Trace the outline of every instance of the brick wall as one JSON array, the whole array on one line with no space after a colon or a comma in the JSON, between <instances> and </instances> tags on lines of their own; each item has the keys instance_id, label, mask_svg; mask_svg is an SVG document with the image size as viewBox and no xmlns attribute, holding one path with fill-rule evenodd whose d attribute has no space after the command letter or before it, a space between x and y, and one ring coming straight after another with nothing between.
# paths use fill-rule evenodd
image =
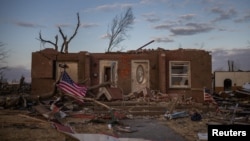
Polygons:
<instances>
[{"instance_id":1,"label":"brick wall","mask_svg":"<svg viewBox=\"0 0 250 141\"><path fill-rule=\"evenodd\" d=\"M91 85L95 85L99 84L99 78L93 77L94 72L95 73L99 74L99 61L102 60L111 60L118 61L118 86L122 87L122 88L124 91L124 93L128 93L131 92L131 61L134 60L149 60L150 62L150 78L154 78L157 77L158 79L158 73L155 72L159 71L157 69L158 61L157 57L158 55L157 53L153 54L152 53L144 54L124 53L94 53L92 54L91 55L91 71L89 72L92 72L91 76ZM151 79L151 81L150 86L153 88L158 87L158 81L155 81L155 79Z\"/></svg>"},{"instance_id":2,"label":"brick wall","mask_svg":"<svg viewBox=\"0 0 250 141\"><path fill-rule=\"evenodd\" d=\"M150 89L156 90L160 90L164 93L177 93L184 94L188 97L190 96L194 97L198 101L203 101L203 87L211 88L212 83L211 56L209 53L203 50L189 49L167 50L150 50L138 53L139 52L129 52L107 53L92 53L84 52L64 54L59 53L52 49L45 49L45 50L32 53L32 93L37 94L41 94L52 90L52 84L56 81L54 76L55 72L55 61L74 61L78 63L78 80L82 81L88 78L90 79L85 83L89 86L99 85L99 60L112 60L118 62L118 86L123 88L125 94L131 93L131 60L149 60L150 78ZM169 61L191 61L191 88L181 89L173 89L169 88Z\"/></svg>"},{"instance_id":3,"label":"brick wall","mask_svg":"<svg viewBox=\"0 0 250 141\"><path fill-rule=\"evenodd\" d=\"M166 69L166 74L170 74L169 73L169 61L190 61L191 63L191 89L184 89L178 90L169 88L169 75L167 75L166 79L167 87L167 92L170 93L178 91L181 91L186 94L187 97L191 96L195 98L199 102L203 101L203 87L212 88L212 71L211 56L208 52L201 50L190 49L188 50L181 49L177 49L179 50L175 50L167 52L166 53L166 64L167 62Z\"/></svg>"},{"instance_id":4,"label":"brick wall","mask_svg":"<svg viewBox=\"0 0 250 141\"><path fill-rule=\"evenodd\" d=\"M48 48L46 49L41 51L33 52L32 55L32 64L31 75L32 79L31 94L41 95L45 93L51 92L53 89L53 84L57 81L56 78L56 72L59 67L55 65L57 61L61 62L65 61L69 61L76 62L78 65L78 74L77 74L79 82L84 80L84 79L89 77L89 76L85 70L90 70L85 65L87 61L86 60L87 53L85 52L74 53L62 54L58 52L53 49Z\"/></svg>"}]
</instances>

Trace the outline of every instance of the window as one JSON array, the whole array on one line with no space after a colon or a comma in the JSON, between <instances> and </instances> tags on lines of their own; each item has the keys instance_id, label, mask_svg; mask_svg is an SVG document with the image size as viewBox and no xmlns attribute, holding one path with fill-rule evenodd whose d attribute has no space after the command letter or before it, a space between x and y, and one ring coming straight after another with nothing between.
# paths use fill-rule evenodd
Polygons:
<instances>
[{"instance_id":1,"label":"window","mask_svg":"<svg viewBox=\"0 0 250 141\"><path fill-rule=\"evenodd\" d=\"M136 73L136 78L138 83L141 84L143 82L144 78L144 70L142 66L143 65L139 65L137 68Z\"/></svg>"},{"instance_id":2,"label":"window","mask_svg":"<svg viewBox=\"0 0 250 141\"><path fill-rule=\"evenodd\" d=\"M190 77L191 79L190 74L190 62L186 61L170 61L170 88L189 88L191 85Z\"/></svg>"}]
</instances>

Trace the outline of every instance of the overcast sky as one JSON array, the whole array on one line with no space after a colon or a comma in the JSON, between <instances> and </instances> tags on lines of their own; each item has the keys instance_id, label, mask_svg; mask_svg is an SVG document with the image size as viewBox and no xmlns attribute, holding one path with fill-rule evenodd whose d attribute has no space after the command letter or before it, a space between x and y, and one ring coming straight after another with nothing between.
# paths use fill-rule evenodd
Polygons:
<instances>
[{"instance_id":1,"label":"overcast sky","mask_svg":"<svg viewBox=\"0 0 250 141\"><path fill-rule=\"evenodd\" d=\"M42 45L37 39L40 31L44 39L54 41L55 35L59 35L59 47L61 44L61 37L58 30L59 25L62 29L64 34L69 37L73 34L77 21L77 12L79 12L81 25L76 36L70 43L69 52L77 52L81 51L96 52L105 52L108 46L107 33L108 28L114 17L124 12L127 8L131 6L135 19L131 29L127 31L128 37L120 45L124 50L122 51L134 50L154 39L156 41L146 47L152 49L162 48L170 50L179 48L190 49L203 49L211 52L213 64L213 70L228 70L227 61L230 60L234 61L235 66L242 70L250 70L250 1L248 0L150 0L61 0L1 0L0 9L0 40L10 52L5 64L10 68L6 74L7 75L12 72L16 72L13 68L18 68L20 73L16 73L17 77L23 75L30 78L31 60L31 53L45 48L54 47L49 44Z\"/></svg>"}]
</instances>

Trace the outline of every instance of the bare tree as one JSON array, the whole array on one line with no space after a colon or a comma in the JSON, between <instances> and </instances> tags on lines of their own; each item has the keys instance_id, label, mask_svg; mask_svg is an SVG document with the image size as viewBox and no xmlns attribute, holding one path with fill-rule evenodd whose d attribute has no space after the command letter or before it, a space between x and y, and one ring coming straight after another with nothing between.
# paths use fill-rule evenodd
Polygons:
<instances>
[{"instance_id":1,"label":"bare tree","mask_svg":"<svg viewBox=\"0 0 250 141\"><path fill-rule=\"evenodd\" d=\"M67 37L63 32L60 26L58 27L59 31L60 34L63 40L63 42L61 46L60 52L63 53L68 53L68 50L69 44L74 37L75 37L80 26L80 20L79 13L77 13L77 21L78 19L77 25L73 34L69 39ZM39 40L43 43L47 43L52 44L55 48L56 51L58 51L58 35L55 36L55 42L49 41L51 40L46 40L42 38L41 31L39 34Z\"/></svg>"},{"instance_id":2,"label":"bare tree","mask_svg":"<svg viewBox=\"0 0 250 141\"><path fill-rule=\"evenodd\" d=\"M127 35L126 32L130 29L132 24L133 24L134 20L135 19L133 14L132 9L130 6L126 11L126 12L121 14L121 15L115 17L112 21L111 26L107 34L109 39L109 43L108 47L107 52L110 52L115 46L116 48L118 44L124 40Z\"/></svg>"},{"instance_id":3,"label":"bare tree","mask_svg":"<svg viewBox=\"0 0 250 141\"><path fill-rule=\"evenodd\" d=\"M43 39L41 35L41 30L39 33L39 39L43 44L48 43L52 44L55 48L56 51L58 51L58 44L57 46L58 42L58 35L55 36L55 43L49 40L47 40Z\"/></svg>"},{"instance_id":4,"label":"bare tree","mask_svg":"<svg viewBox=\"0 0 250 141\"><path fill-rule=\"evenodd\" d=\"M0 44L0 76L2 79L3 75L3 71L8 67L4 65L6 63L5 60L7 58L8 54L8 52L4 46L4 45L1 41Z\"/></svg>"}]
</instances>

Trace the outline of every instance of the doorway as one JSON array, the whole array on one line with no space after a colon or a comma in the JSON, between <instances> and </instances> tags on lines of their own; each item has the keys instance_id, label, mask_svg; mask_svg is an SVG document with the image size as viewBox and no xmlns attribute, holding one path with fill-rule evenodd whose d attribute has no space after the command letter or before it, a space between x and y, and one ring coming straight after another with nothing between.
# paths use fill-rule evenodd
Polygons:
<instances>
[{"instance_id":1,"label":"doorway","mask_svg":"<svg viewBox=\"0 0 250 141\"><path fill-rule=\"evenodd\" d=\"M132 60L131 67L132 67L131 70L132 71L131 74L131 86L132 92L135 92L147 87L148 88L150 87L149 72L149 61L147 60Z\"/></svg>"},{"instance_id":2,"label":"doorway","mask_svg":"<svg viewBox=\"0 0 250 141\"><path fill-rule=\"evenodd\" d=\"M109 87L117 87L118 76L117 74L118 66L118 62L113 60L100 60L99 63L99 82L100 84L104 82L108 82L108 81L112 82L112 85Z\"/></svg>"},{"instance_id":3,"label":"doorway","mask_svg":"<svg viewBox=\"0 0 250 141\"><path fill-rule=\"evenodd\" d=\"M231 91L232 89L232 80L230 79L225 79L224 82L224 91Z\"/></svg>"}]
</instances>

